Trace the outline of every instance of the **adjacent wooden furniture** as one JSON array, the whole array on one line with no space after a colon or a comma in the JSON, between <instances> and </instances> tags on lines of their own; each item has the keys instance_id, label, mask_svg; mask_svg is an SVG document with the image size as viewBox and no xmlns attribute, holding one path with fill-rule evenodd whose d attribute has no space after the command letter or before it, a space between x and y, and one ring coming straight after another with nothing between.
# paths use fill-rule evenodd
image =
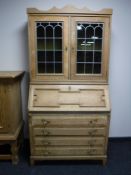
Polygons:
<instances>
[{"instance_id":1,"label":"adjacent wooden furniture","mask_svg":"<svg viewBox=\"0 0 131 175\"><path fill-rule=\"evenodd\" d=\"M91 11L86 8L78 9L68 6L61 9L53 8L47 11L40 11L34 8L27 9L28 16L29 42L30 75L29 103L28 107L29 113L29 129L31 156L30 155L31 164L33 164L35 160L66 159L81 159L102 160L104 165L107 158L107 149L110 114L110 105L108 85L108 65L109 51L110 29L110 22L112 13L112 9L104 9L98 12Z\"/></svg>"},{"instance_id":2,"label":"adjacent wooden furniture","mask_svg":"<svg viewBox=\"0 0 131 175\"><path fill-rule=\"evenodd\" d=\"M10 151L11 149L10 153L4 154L0 154L0 159L11 159L13 164L17 164L18 160L18 151L20 146L20 142L22 135L23 120L22 119L21 100L21 90L20 85L21 79L23 75L23 72L17 71L3 71L5 72L0 72L0 145L9 144L11 148Z\"/></svg>"}]
</instances>

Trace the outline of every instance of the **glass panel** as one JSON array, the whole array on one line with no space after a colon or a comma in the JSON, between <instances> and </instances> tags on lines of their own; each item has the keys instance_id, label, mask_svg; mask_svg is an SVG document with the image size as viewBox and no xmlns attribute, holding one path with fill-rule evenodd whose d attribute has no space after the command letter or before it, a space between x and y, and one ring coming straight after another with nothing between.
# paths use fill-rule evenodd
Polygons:
<instances>
[{"instance_id":1,"label":"glass panel","mask_svg":"<svg viewBox=\"0 0 131 175\"><path fill-rule=\"evenodd\" d=\"M102 55L102 48L103 30L103 23L79 22L78 21L76 26L77 34L77 57L76 61L77 67L77 73L80 74L99 74L101 73Z\"/></svg>"},{"instance_id":2,"label":"glass panel","mask_svg":"<svg viewBox=\"0 0 131 175\"><path fill-rule=\"evenodd\" d=\"M43 51L39 51L37 52L38 62L45 62L45 52Z\"/></svg>"},{"instance_id":3,"label":"glass panel","mask_svg":"<svg viewBox=\"0 0 131 175\"><path fill-rule=\"evenodd\" d=\"M62 30L61 25L60 27L59 25L55 27L55 36L56 38L59 37L61 38L62 36Z\"/></svg>"},{"instance_id":4,"label":"glass panel","mask_svg":"<svg viewBox=\"0 0 131 175\"><path fill-rule=\"evenodd\" d=\"M46 62L53 62L54 61L53 52L54 51L47 51L46 54Z\"/></svg>"},{"instance_id":5,"label":"glass panel","mask_svg":"<svg viewBox=\"0 0 131 175\"><path fill-rule=\"evenodd\" d=\"M53 22L36 22L36 26L37 44L37 55L38 69L38 73L62 73L63 58L63 54L62 33L63 23L61 22L57 22L51 21Z\"/></svg>"},{"instance_id":6,"label":"glass panel","mask_svg":"<svg viewBox=\"0 0 131 175\"><path fill-rule=\"evenodd\" d=\"M45 30L43 26L42 28L41 24L37 29L37 37L44 37L45 35L44 36Z\"/></svg>"},{"instance_id":7,"label":"glass panel","mask_svg":"<svg viewBox=\"0 0 131 175\"><path fill-rule=\"evenodd\" d=\"M94 62L101 62L101 55L102 57L101 53L102 52L94 52Z\"/></svg>"},{"instance_id":8,"label":"glass panel","mask_svg":"<svg viewBox=\"0 0 131 175\"><path fill-rule=\"evenodd\" d=\"M47 63L46 66L46 73L54 73L54 64L52 63Z\"/></svg>"},{"instance_id":9,"label":"glass panel","mask_svg":"<svg viewBox=\"0 0 131 175\"><path fill-rule=\"evenodd\" d=\"M45 50L45 40L43 39L37 39L37 49L40 50Z\"/></svg>"},{"instance_id":10,"label":"glass panel","mask_svg":"<svg viewBox=\"0 0 131 175\"><path fill-rule=\"evenodd\" d=\"M46 37L53 37L53 26L49 24L50 25L46 26Z\"/></svg>"},{"instance_id":11,"label":"glass panel","mask_svg":"<svg viewBox=\"0 0 131 175\"><path fill-rule=\"evenodd\" d=\"M93 64L85 64L85 73L91 74L92 72Z\"/></svg>"},{"instance_id":12,"label":"glass panel","mask_svg":"<svg viewBox=\"0 0 131 175\"><path fill-rule=\"evenodd\" d=\"M38 67L39 73L45 73L45 63L38 63Z\"/></svg>"},{"instance_id":13,"label":"glass panel","mask_svg":"<svg viewBox=\"0 0 131 175\"><path fill-rule=\"evenodd\" d=\"M86 41L83 39L78 39L77 42L77 50L85 50L85 45Z\"/></svg>"},{"instance_id":14,"label":"glass panel","mask_svg":"<svg viewBox=\"0 0 131 175\"><path fill-rule=\"evenodd\" d=\"M94 28L90 26L89 26L87 27L86 28L86 38L92 38L94 35Z\"/></svg>"},{"instance_id":15,"label":"glass panel","mask_svg":"<svg viewBox=\"0 0 131 175\"><path fill-rule=\"evenodd\" d=\"M77 73L79 74L83 74L84 72L84 63L77 63Z\"/></svg>"},{"instance_id":16,"label":"glass panel","mask_svg":"<svg viewBox=\"0 0 131 175\"><path fill-rule=\"evenodd\" d=\"M95 42L95 50L102 50L102 40L100 39L96 39Z\"/></svg>"},{"instance_id":17,"label":"glass panel","mask_svg":"<svg viewBox=\"0 0 131 175\"><path fill-rule=\"evenodd\" d=\"M102 28L100 27L96 27L95 30L95 37L102 38Z\"/></svg>"},{"instance_id":18,"label":"glass panel","mask_svg":"<svg viewBox=\"0 0 131 175\"><path fill-rule=\"evenodd\" d=\"M62 51L56 51L55 54L55 61L58 62L62 62Z\"/></svg>"},{"instance_id":19,"label":"glass panel","mask_svg":"<svg viewBox=\"0 0 131 175\"><path fill-rule=\"evenodd\" d=\"M85 50L86 48L86 52L88 50L93 50L94 48L94 40L92 39L87 39L86 42L85 46L86 46Z\"/></svg>"},{"instance_id":20,"label":"glass panel","mask_svg":"<svg viewBox=\"0 0 131 175\"><path fill-rule=\"evenodd\" d=\"M53 48L53 39L46 39L46 50L49 51L51 50L52 52Z\"/></svg>"},{"instance_id":21,"label":"glass panel","mask_svg":"<svg viewBox=\"0 0 131 175\"><path fill-rule=\"evenodd\" d=\"M77 51L77 62L84 62L84 56L85 52L83 51Z\"/></svg>"},{"instance_id":22,"label":"glass panel","mask_svg":"<svg viewBox=\"0 0 131 175\"><path fill-rule=\"evenodd\" d=\"M77 27L77 38L85 38L85 30L84 26L83 26L80 24L78 24Z\"/></svg>"},{"instance_id":23,"label":"glass panel","mask_svg":"<svg viewBox=\"0 0 131 175\"><path fill-rule=\"evenodd\" d=\"M55 39L55 50L62 50L62 39Z\"/></svg>"},{"instance_id":24,"label":"glass panel","mask_svg":"<svg viewBox=\"0 0 131 175\"><path fill-rule=\"evenodd\" d=\"M93 51L89 51L91 52L86 52L86 62L93 62Z\"/></svg>"},{"instance_id":25,"label":"glass panel","mask_svg":"<svg viewBox=\"0 0 131 175\"><path fill-rule=\"evenodd\" d=\"M101 72L101 64L94 64L94 69L93 73L96 74L100 74Z\"/></svg>"},{"instance_id":26,"label":"glass panel","mask_svg":"<svg viewBox=\"0 0 131 175\"><path fill-rule=\"evenodd\" d=\"M55 73L62 73L62 63L56 63L55 66Z\"/></svg>"}]
</instances>

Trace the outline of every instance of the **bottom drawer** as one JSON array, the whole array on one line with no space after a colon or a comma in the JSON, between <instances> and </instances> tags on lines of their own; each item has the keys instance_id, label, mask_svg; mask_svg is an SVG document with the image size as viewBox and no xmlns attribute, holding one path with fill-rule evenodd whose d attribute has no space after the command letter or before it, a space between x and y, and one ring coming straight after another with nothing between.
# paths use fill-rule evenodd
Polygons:
<instances>
[{"instance_id":1,"label":"bottom drawer","mask_svg":"<svg viewBox=\"0 0 131 175\"><path fill-rule=\"evenodd\" d=\"M65 156L63 155L68 156L81 156L96 155L103 155L104 153L104 149L102 148L97 147L93 148L89 148L84 146L80 147L73 146L71 147L50 147L46 148L42 147L35 147L33 153L33 155L38 156Z\"/></svg>"}]
</instances>

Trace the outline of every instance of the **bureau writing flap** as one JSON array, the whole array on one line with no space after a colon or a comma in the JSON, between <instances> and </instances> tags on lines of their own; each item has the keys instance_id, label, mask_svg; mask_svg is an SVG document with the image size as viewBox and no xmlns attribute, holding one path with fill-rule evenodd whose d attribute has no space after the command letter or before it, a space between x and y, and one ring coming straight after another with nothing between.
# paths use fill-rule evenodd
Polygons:
<instances>
[{"instance_id":1,"label":"bureau writing flap","mask_svg":"<svg viewBox=\"0 0 131 175\"><path fill-rule=\"evenodd\" d=\"M29 98L29 110L33 111L37 110L44 111L72 111L70 110L77 111L109 111L110 109L108 87L107 85L31 85L30 89Z\"/></svg>"}]
</instances>

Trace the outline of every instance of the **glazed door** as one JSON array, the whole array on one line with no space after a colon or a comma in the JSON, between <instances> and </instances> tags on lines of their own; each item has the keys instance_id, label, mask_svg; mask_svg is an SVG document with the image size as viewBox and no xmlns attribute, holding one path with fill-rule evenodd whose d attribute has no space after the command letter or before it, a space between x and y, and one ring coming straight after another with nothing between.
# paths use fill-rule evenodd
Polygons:
<instances>
[{"instance_id":1,"label":"glazed door","mask_svg":"<svg viewBox=\"0 0 131 175\"><path fill-rule=\"evenodd\" d=\"M109 35L109 18L95 17L72 17L71 24L72 35L71 38L71 79L79 80L102 81L102 82L107 81L107 74L108 56Z\"/></svg>"},{"instance_id":2,"label":"glazed door","mask_svg":"<svg viewBox=\"0 0 131 175\"><path fill-rule=\"evenodd\" d=\"M31 75L33 80L50 80L54 81L59 80L63 80L68 79L68 27L68 17L50 16L30 16L29 19L29 27L30 55L31 61L30 59L31 66L30 64L31 71Z\"/></svg>"}]
</instances>

